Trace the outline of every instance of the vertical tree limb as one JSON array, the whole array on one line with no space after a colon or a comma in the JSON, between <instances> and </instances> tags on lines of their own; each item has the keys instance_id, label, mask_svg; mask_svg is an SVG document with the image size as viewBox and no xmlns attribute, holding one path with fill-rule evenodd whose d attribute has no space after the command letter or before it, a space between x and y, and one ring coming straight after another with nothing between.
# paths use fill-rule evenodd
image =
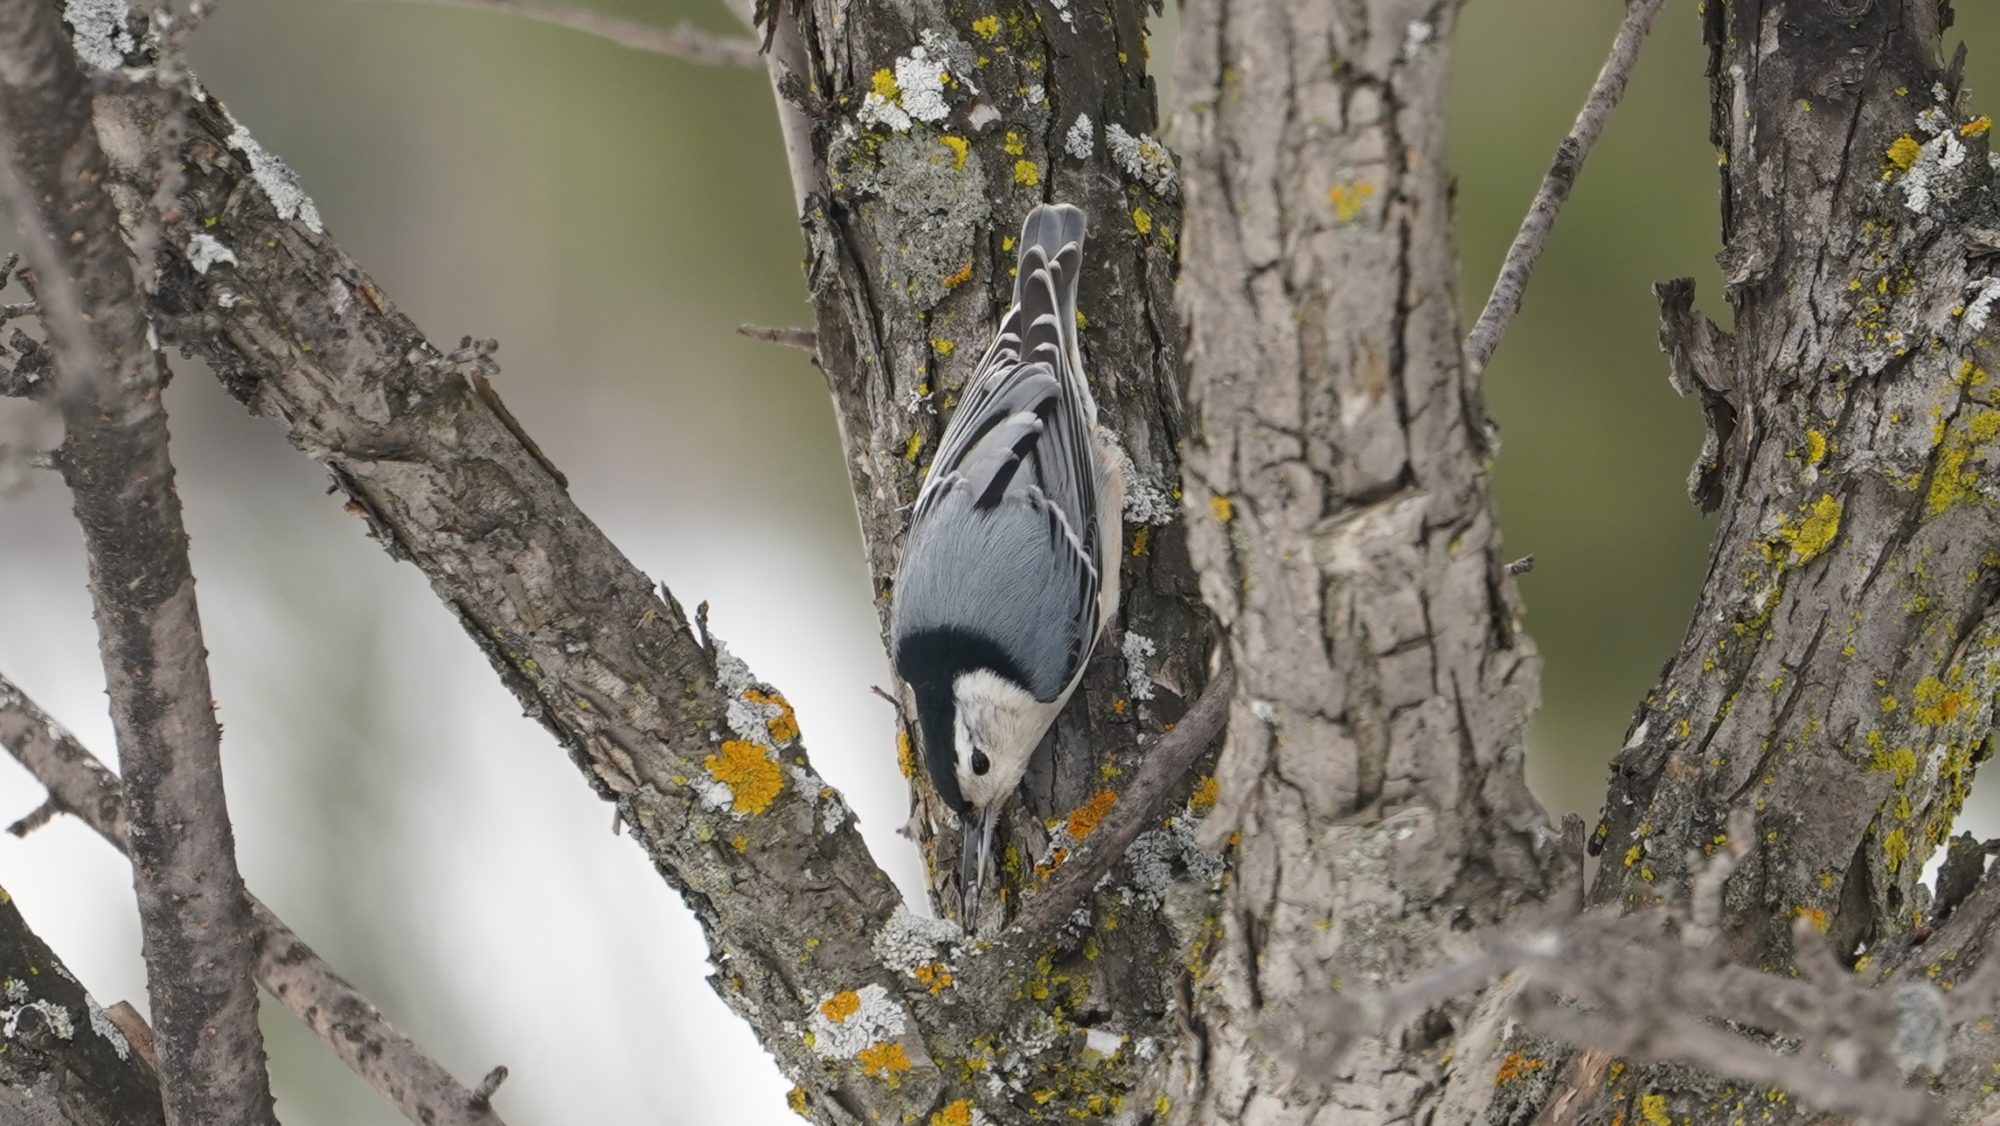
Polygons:
<instances>
[{"instance_id":1,"label":"vertical tree limb","mask_svg":"<svg viewBox=\"0 0 2000 1126\"><path fill-rule=\"evenodd\" d=\"M53 7L44 0L0 0L0 141L8 171L5 185L37 274L75 295L75 311L52 306L45 313L57 350L58 396L67 429L60 464L84 532L103 661L126 782L126 809L168 1122L191 1125L275 1123L251 976L254 936L238 870L221 778L219 739L161 398L166 377L105 185L108 169L92 126L90 93Z\"/></svg>"},{"instance_id":2,"label":"vertical tree limb","mask_svg":"<svg viewBox=\"0 0 2000 1126\"><path fill-rule=\"evenodd\" d=\"M1238 680L1211 839L1234 835L1236 864L1194 1010L1200 1038L1176 1064L1189 1121L1239 1123L1469 1123L1491 1094L1507 988L1440 1004L1413 1034L1363 1042L1341 1062L1337 1082L1272 1066L1262 1040L1312 1041L1295 1008L1331 986L1344 991L1410 979L1551 890L1563 869L1547 819L1524 785L1522 730L1537 700L1538 655L1518 623L1520 609L1492 511L1486 414L1466 365L1457 321L1444 118L1457 3L1419 0L1203 0L1185 7L1181 65L1187 216L1179 295L1188 341L1189 400L1198 420L1187 445L1192 547L1206 600L1226 625Z\"/></svg>"},{"instance_id":3,"label":"vertical tree limb","mask_svg":"<svg viewBox=\"0 0 2000 1126\"><path fill-rule=\"evenodd\" d=\"M260 900L246 892L257 932L257 982L327 1043L343 1062L414 1123L424 1126L505 1126L489 1100L461 1084L414 1041L390 1024L371 1002L327 964ZM114 847L129 855L120 780L4 674L0 674L0 744L48 789L50 805L73 814Z\"/></svg>"}]
</instances>

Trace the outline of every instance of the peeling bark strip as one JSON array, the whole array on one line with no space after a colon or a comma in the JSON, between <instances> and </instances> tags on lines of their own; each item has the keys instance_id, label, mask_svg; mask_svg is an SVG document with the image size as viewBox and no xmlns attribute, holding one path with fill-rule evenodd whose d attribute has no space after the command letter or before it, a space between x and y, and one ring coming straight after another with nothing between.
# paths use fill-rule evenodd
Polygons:
<instances>
[{"instance_id":1,"label":"peeling bark strip","mask_svg":"<svg viewBox=\"0 0 2000 1126\"><path fill-rule=\"evenodd\" d=\"M1523 903L1543 899L1560 867L1545 817L1523 784L1521 730L1537 696L1538 657L1517 623L1519 609L1494 524L1485 470L1487 419L1460 349L1443 122L1455 2L1207 0L1187 6L1181 55L1188 218L1181 281L1194 426L1187 453L1193 548L1207 600L1227 626L1239 680L1212 835L1240 832L1235 879L1226 888L1221 936L1203 976L1197 1016L1202 1048L1181 1061L1190 1120L1236 1123L1474 1121L1492 1093L1505 991L1442 1004L1394 1040L1362 1043L1330 1074L1298 1074L1257 1047L1260 1029L1291 1039L1303 1028L1298 1007L1327 988L1379 987L1414 976Z\"/></svg>"},{"instance_id":2,"label":"peeling bark strip","mask_svg":"<svg viewBox=\"0 0 2000 1126\"><path fill-rule=\"evenodd\" d=\"M112 1020L30 928L5 890L0 888L0 1120L12 1126L160 1126L165 1120L157 1077Z\"/></svg>"},{"instance_id":3,"label":"peeling bark strip","mask_svg":"<svg viewBox=\"0 0 2000 1126\"><path fill-rule=\"evenodd\" d=\"M257 981L323 1040L358 1075L419 1126L504 1126L499 1116L383 1017L379 1010L327 964L256 897L246 892L257 931ZM49 789L49 807L72 813L122 853L128 852L120 780L5 676L0 674L0 744Z\"/></svg>"},{"instance_id":4,"label":"peeling bark strip","mask_svg":"<svg viewBox=\"0 0 2000 1126\"><path fill-rule=\"evenodd\" d=\"M67 430L58 460L83 530L112 718L119 745L134 873L168 1123L275 1123L251 976L253 934L223 793L216 722L161 397L166 377L105 185L107 166L92 125L90 93L54 11L44 0L7 0L0 4L0 134L15 213L31 261L48 289L64 296L44 313L57 350L58 397Z\"/></svg>"}]
</instances>

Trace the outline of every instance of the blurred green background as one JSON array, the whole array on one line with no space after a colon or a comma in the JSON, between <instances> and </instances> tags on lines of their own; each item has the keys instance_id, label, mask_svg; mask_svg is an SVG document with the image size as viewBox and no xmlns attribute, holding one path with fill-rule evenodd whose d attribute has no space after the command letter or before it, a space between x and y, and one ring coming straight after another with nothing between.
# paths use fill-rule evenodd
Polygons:
<instances>
[{"instance_id":1,"label":"blurred green background","mask_svg":"<svg viewBox=\"0 0 2000 1126\"><path fill-rule=\"evenodd\" d=\"M196 70L264 144L296 166L334 234L436 341L498 336L504 396L614 540L685 602L712 600L717 633L794 699L822 771L851 796L877 855L916 888L885 708L866 688L886 681L837 440L819 375L799 355L737 337L738 322L805 323L799 242L763 74L702 69L506 17L402 3L228 0L197 39ZM390 563L325 491L325 476L191 369L170 394L244 869L253 887L393 1018L469 1080L497 1062L514 1071L499 1103L513 1125L791 1122L775 1070L702 981L704 952L691 921L544 732L525 719L413 570ZM1606 762L1690 612L1710 532L1682 491L1699 439L1698 408L1671 395L1655 342L1651 281L1691 273L1719 321L1715 179L1695 3L1670 5L1606 137L1591 160L1485 385L1504 437L1497 487L1509 552L1538 557L1522 588L1547 667L1530 771L1551 810L1595 814ZM1452 121L1467 323L1620 18L1620 0L1476 0L1464 10ZM58 483L46 478L0 500L0 664L105 755L111 747L77 534ZM76 825L61 822L23 842L0 837L0 881L102 1001L145 998L125 867ZM280 1011L266 1013L282 1116L289 1126L382 1126L401 1121ZM2000 12L1961 12L1975 98L2000 71ZM632 18L733 29L719 4L603 4ZM32 809L41 791L10 764L0 766L0 818ZM1154 37L1155 66L1172 66L1172 14Z\"/></svg>"}]
</instances>

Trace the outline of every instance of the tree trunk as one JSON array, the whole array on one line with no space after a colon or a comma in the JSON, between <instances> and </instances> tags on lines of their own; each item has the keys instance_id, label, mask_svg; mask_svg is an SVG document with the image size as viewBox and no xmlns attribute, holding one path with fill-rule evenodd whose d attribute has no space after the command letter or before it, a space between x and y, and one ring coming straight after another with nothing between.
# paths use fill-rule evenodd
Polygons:
<instances>
[{"instance_id":1,"label":"tree trunk","mask_svg":"<svg viewBox=\"0 0 2000 1126\"><path fill-rule=\"evenodd\" d=\"M1390 1041L1365 1041L1330 1075L1302 1085L1268 1067L1259 1032L1299 1029L1299 1007L1324 990L1380 986L1408 978L1551 888L1554 840L1522 779L1522 728L1537 699L1538 657L1520 628L1514 583L1505 570L1489 496L1487 418L1461 356L1443 114L1456 5L1382 0L1369 4L1209 0L1188 6L1182 56L1189 219L1181 284L1195 422L1187 470L1204 594L1225 625L1241 675L1212 834L1240 834L1219 945L1201 980L1198 1050L1185 1055L1183 1081L1197 1122L1466 1121L1491 1086L1499 1005L1474 999L1448 1006Z\"/></svg>"}]
</instances>

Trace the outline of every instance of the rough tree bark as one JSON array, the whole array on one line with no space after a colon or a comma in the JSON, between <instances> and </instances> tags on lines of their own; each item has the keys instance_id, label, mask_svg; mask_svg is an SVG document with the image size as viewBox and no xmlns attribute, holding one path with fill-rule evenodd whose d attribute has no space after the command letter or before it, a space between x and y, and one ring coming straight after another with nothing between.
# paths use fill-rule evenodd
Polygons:
<instances>
[{"instance_id":1,"label":"rough tree bark","mask_svg":"<svg viewBox=\"0 0 2000 1126\"><path fill-rule=\"evenodd\" d=\"M0 1119L14 1126L157 1126L165 1121L158 1079L139 1052L43 942L29 928L10 896L0 889L0 1034L6 1046L0 1053Z\"/></svg>"},{"instance_id":2,"label":"rough tree bark","mask_svg":"<svg viewBox=\"0 0 2000 1126\"><path fill-rule=\"evenodd\" d=\"M1462 362L1443 117L1457 4L1387 0L1361 4L1211 0L1187 6L1181 72L1187 110L1176 131L1187 169L1189 221L1181 281L1194 425L1186 475L1198 512L1192 539L1205 595L1225 624L1241 676L1211 834L1240 834L1216 952L1203 973L1195 1050L1182 1060L1192 1120L1234 1122L1467 1121L1493 1086L1499 998L1449 1004L1390 1040L1365 1042L1329 1077L1304 1085L1268 1066L1258 1031L1322 989L1376 986L1408 978L1548 891L1558 866L1555 839L1522 778L1522 728L1537 699L1538 659L1518 623L1519 607L1501 556L1483 460L1489 453L1488 419Z\"/></svg>"},{"instance_id":3,"label":"rough tree bark","mask_svg":"<svg viewBox=\"0 0 2000 1126\"><path fill-rule=\"evenodd\" d=\"M65 437L56 457L82 529L111 715L124 774L128 837L169 1123L275 1124L252 976L255 934L239 871L222 782L220 740L162 401L167 369L118 231L119 216L103 186L109 170L93 124L91 92L55 11L42 0L6 0L0 7L0 178L36 274L56 358L55 403L62 409Z\"/></svg>"},{"instance_id":4,"label":"rough tree bark","mask_svg":"<svg viewBox=\"0 0 2000 1126\"><path fill-rule=\"evenodd\" d=\"M1082 309L1092 380L1134 463L1124 645L1085 681L1010 827L1009 909L1089 830L1205 678L1213 608L1239 671L1218 797L1202 786L1093 902L1087 925L978 945L902 911L835 794L812 773L783 699L705 637L604 539L493 392L488 348L435 349L331 239L295 178L199 90L168 90L189 116L154 308L171 335L328 469L387 550L419 567L522 701L549 726L697 914L715 951L716 986L799 1085L792 1105L818 1122L1120 1119L1251 1123L1707 1121L1750 1097L1775 1121L1812 1112L1678 1067L1621 1067L1509 1031L1511 984L1447 999L1330 1065L1274 1043L1313 1043L1312 997L1370 990L1495 943L1495 930L1581 875L1522 784L1520 739L1537 674L1490 512L1487 421L1460 351L1442 114L1455 0L1204 0L1187 10L1187 415L1182 403L1172 276L1180 229L1175 165L1154 139L1140 7L812 3L780 13L774 72L801 197L819 332L879 594L925 457L1005 295L1017 216L1044 197L1082 201L1096 222ZM1694 483L1726 506L1711 578L1688 643L1639 717L1615 779L1595 897L1610 908L1689 898L1694 864L1738 806L1761 818L1705 928L1783 984L1793 918L1826 919L1837 951L1956 979L2000 916L2000 877L1970 877L1929 915L1913 876L1962 798L1991 722L1989 502L1977 473L2000 434L1978 338L1994 300L1984 120L1958 114L1931 0L1711 4L1735 335L1692 316L1684 287L1662 291L1672 365L1718 431ZM129 234L143 227L159 163L142 129L120 134L113 185ZM1980 1081L2000 1051L1976 1023L1960 1028L1945 1102L1962 1118L1990 1110ZM1205 837L1237 863L1217 896L1191 813L1214 800ZM931 844L951 837L917 782L920 828Z\"/></svg>"}]
</instances>

